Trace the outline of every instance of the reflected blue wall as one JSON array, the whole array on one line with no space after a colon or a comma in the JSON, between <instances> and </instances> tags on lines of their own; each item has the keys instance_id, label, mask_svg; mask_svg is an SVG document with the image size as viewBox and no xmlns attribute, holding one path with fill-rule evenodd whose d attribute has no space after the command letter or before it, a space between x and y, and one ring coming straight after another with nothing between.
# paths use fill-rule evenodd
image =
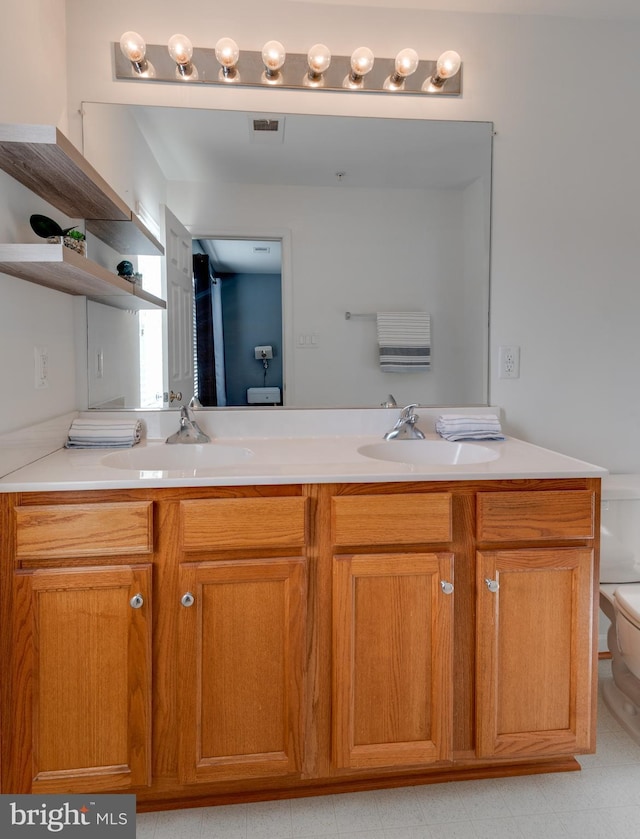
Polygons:
<instances>
[{"instance_id":1,"label":"reflected blue wall","mask_svg":"<svg viewBox=\"0 0 640 839\"><path fill-rule=\"evenodd\" d=\"M227 396L227 405L247 405L246 392L248 387L278 387L282 390L282 319L281 274L244 274L218 274L222 282L222 299ZM254 348L261 345L272 345L274 357L270 359L265 381L263 363L254 358Z\"/></svg>"}]
</instances>

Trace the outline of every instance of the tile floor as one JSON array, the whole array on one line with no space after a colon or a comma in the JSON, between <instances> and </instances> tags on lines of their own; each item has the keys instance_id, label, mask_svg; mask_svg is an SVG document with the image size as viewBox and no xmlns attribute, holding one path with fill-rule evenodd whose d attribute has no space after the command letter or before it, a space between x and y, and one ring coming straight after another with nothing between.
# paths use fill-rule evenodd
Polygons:
<instances>
[{"instance_id":1,"label":"tile floor","mask_svg":"<svg viewBox=\"0 0 640 839\"><path fill-rule=\"evenodd\" d=\"M585 839L632 839L640 836L640 747L631 741L600 700L599 709L597 754L579 758L583 771L514 778L459 782L349 794L145 814L139 814L137 820L137 839L559 839L564 836ZM600 675L607 675L609 661L600 662Z\"/></svg>"}]
</instances>

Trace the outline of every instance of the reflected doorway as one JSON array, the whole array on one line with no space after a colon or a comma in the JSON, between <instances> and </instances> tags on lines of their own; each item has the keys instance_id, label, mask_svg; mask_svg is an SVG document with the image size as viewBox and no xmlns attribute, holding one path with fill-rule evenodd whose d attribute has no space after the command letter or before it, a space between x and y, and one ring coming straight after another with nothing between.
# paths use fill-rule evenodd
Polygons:
<instances>
[{"instance_id":1,"label":"reflected doorway","mask_svg":"<svg viewBox=\"0 0 640 839\"><path fill-rule=\"evenodd\" d=\"M282 242L276 239L262 240L238 237L197 239L193 241L194 287L195 296L194 328L195 390L204 407L282 404L283 388L282 265Z\"/></svg>"}]
</instances>

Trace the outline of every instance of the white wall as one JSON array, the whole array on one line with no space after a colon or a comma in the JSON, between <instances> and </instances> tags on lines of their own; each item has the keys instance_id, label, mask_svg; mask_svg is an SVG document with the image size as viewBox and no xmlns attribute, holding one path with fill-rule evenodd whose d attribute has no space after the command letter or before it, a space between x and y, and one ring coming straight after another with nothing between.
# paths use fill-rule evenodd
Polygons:
<instances>
[{"instance_id":1,"label":"white wall","mask_svg":"<svg viewBox=\"0 0 640 839\"><path fill-rule=\"evenodd\" d=\"M108 7L75 16L69 30L84 35L86 53L73 60L79 71L70 74L70 109L83 99L212 107L494 121L497 132L494 150L491 347L492 368L491 401L504 407L508 431L619 471L640 470L640 388L637 384L640 350L636 321L640 298L636 277L640 254L636 205L640 176L635 160L640 131L637 80L640 76L639 24L542 17L431 13L405 9L367 9L333 5L241 2L223 7L196 1L177 10L174 3L113 0ZM143 86L113 81L107 44L129 28L137 29L151 42L164 42L175 31L185 31L199 45L211 47L222 34L232 35L245 49L259 49L264 41L277 35L291 51L303 51L312 41L323 40L337 53L347 54L363 40L377 53L387 55L407 44L433 58L445 48L458 48L464 59L464 95L448 101L325 93L314 98L307 92L211 89L173 85ZM495 378L497 347L504 343L521 345L521 377L515 381ZM606 73L604 56L617 55L615 73ZM80 73L79 62L90 57L94 73ZM557 76L552 79L551 56L562 56ZM71 0L70 11L84 5Z\"/></svg>"},{"instance_id":2,"label":"white wall","mask_svg":"<svg viewBox=\"0 0 640 839\"><path fill-rule=\"evenodd\" d=\"M76 405L73 301L69 296L0 274L0 370L4 397L0 411L0 433L12 430L71 411ZM20 72L6 66L0 89L0 122L57 124L63 130L67 130L65 0L22 0L3 7L0 31L0 54L12 57L16 52L16 33L26 32L27 55L20 63ZM4 172L0 172L0 242L39 241L29 227L29 216L34 213L54 215L51 207L30 193ZM38 345L49 350L50 383L47 389L35 390L34 349ZM58 213L60 224L67 218Z\"/></svg>"},{"instance_id":3,"label":"white wall","mask_svg":"<svg viewBox=\"0 0 640 839\"><path fill-rule=\"evenodd\" d=\"M640 144L639 78L640 74L640 24L625 22L585 21L545 17L430 13L422 11L279 2L237 2L223 6L200 1L178 6L168 0L116 0L100 5L68 0L68 36L75 49L69 56L69 129L76 142L80 128L75 112L83 100L283 111L494 121L498 133L494 148L491 347L492 372L500 343L521 345L521 379L491 381L491 400L505 409L507 429L528 439L597 462L615 471L640 471L640 411L638 315L640 299L637 277L640 254L637 202L640 184L637 149ZM150 42L164 42L174 31L185 31L199 45L211 47L223 33L235 37L244 49L259 49L268 38L279 37L292 52L303 52L312 41L324 40L337 53L347 54L364 40L376 53L388 55L409 43L423 55L436 57L442 49L457 48L464 58L464 94L460 99L428 101L418 97L357 96L325 92L315 98L306 92L188 88L178 85L144 86L113 81L110 46L129 27L141 31ZM32 79L22 86L25 96L37 95L32 107L50 121L51 107ZM613 71L606 57L616 55Z\"/></svg>"}]
</instances>

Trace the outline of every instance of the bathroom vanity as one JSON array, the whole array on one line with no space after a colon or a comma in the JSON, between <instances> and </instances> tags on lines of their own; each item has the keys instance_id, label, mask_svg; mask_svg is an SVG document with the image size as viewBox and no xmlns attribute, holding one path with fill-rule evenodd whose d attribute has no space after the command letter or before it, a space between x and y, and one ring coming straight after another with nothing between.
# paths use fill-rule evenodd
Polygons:
<instances>
[{"instance_id":1,"label":"bathroom vanity","mask_svg":"<svg viewBox=\"0 0 640 839\"><path fill-rule=\"evenodd\" d=\"M260 464L257 442L243 441L258 454L254 464L219 467L199 476L108 470L95 452L58 452L1 480L2 791L11 793L134 792L142 810L580 768L574 756L595 750L597 569L601 469L512 440L493 444L500 457L484 465L419 467L369 460L356 453L362 439L340 441L342 461L318 455L323 441L309 441L306 465L285 452L304 449L299 440L279 440L279 456Z\"/></svg>"}]
</instances>

